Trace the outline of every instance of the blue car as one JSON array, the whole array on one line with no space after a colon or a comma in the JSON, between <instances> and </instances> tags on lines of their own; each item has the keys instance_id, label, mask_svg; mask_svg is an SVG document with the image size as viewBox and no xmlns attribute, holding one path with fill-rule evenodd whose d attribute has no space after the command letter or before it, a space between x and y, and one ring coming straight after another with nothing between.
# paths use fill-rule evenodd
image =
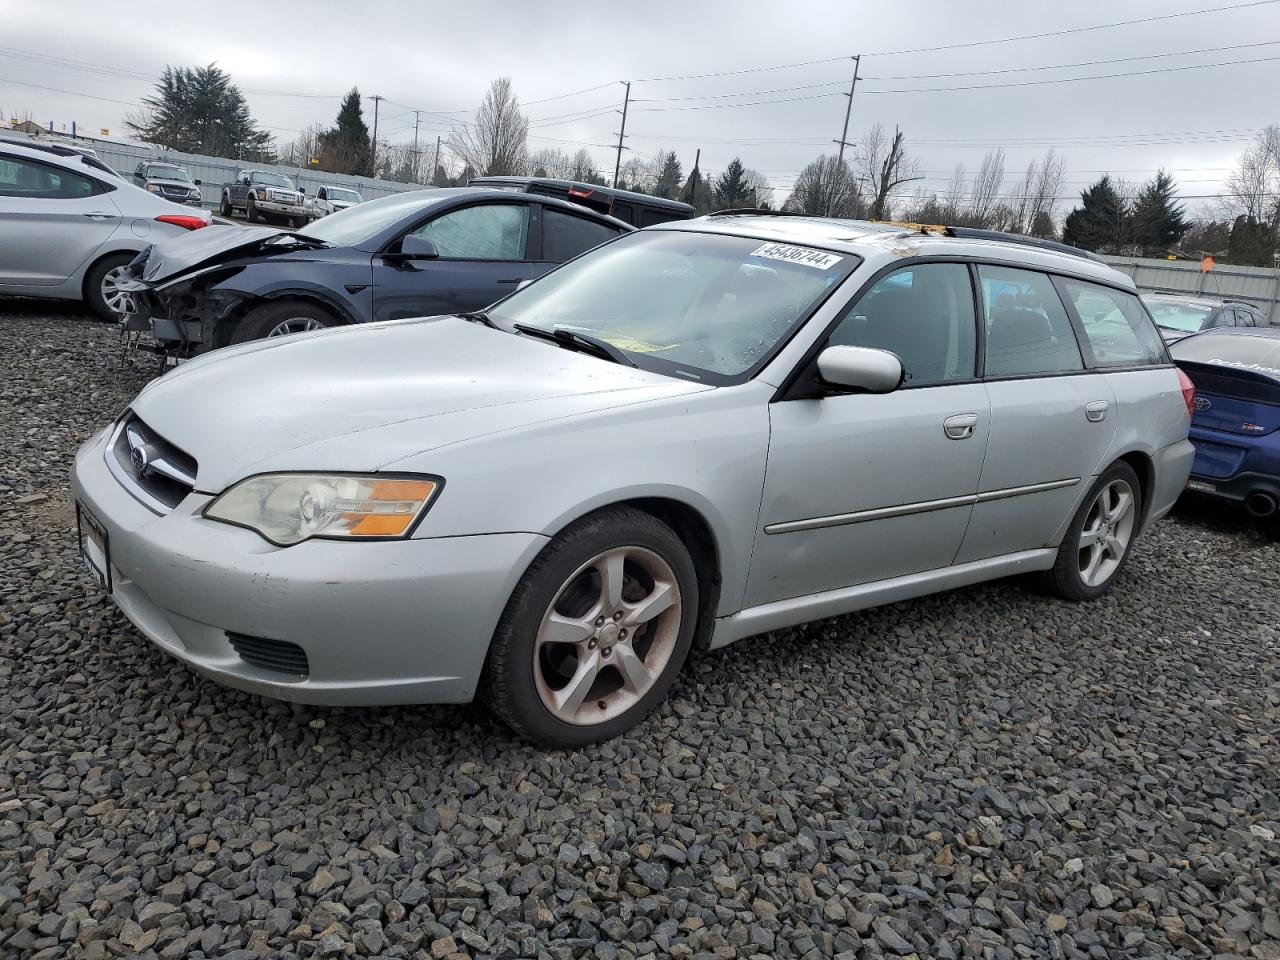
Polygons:
<instances>
[{"instance_id":1,"label":"blue car","mask_svg":"<svg viewBox=\"0 0 1280 960\"><path fill-rule=\"evenodd\" d=\"M627 223L572 203L549 197L489 189L445 188L393 194L336 212L296 232L276 227L226 225L206 228L197 243L160 242L134 259L119 288L131 297L124 320L126 330L151 333L167 354L182 357L231 344L354 323L478 311L570 258L635 229Z\"/></svg>"},{"instance_id":2,"label":"blue car","mask_svg":"<svg viewBox=\"0 0 1280 960\"><path fill-rule=\"evenodd\" d=\"M1190 436L1197 449L1188 489L1241 504L1255 517L1272 517L1280 503L1280 328L1222 328L1187 337L1169 348L1174 360L1195 384L1196 392Z\"/></svg>"}]
</instances>

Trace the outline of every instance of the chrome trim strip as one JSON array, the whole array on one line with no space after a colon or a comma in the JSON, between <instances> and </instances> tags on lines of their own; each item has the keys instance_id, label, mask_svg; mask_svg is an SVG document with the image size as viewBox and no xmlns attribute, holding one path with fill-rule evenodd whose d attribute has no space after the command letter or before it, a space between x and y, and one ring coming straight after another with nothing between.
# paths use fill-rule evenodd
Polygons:
<instances>
[{"instance_id":1,"label":"chrome trim strip","mask_svg":"<svg viewBox=\"0 0 1280 960\"><path fill-rule=\"evenodd\" d=\"M768 535L804 531L918 514L993 501L1073 486L1080 482L1080 478L1074 478L1008 488L957 497L911 503L828 516L775 523L766 526L763 531Z\"/></svg>"},{"instance_id":2,"label":"chrome trim strip","mask_svg":"<svg viewBox=\"0 0 1280 960\"><path fill-rule=\"evenodd\" d=\"M150 462L149 466L156 472L164 475L175 481L193 488L195 484L195 477L163 458L159 458Z\"/></svg>"},{"instance_id":3,"label":"chrome trim strip","mask_svg":"<svg viewBox=\"0 0 1280 960\"><path fill-rule=\"evenodd\" d=\"M163 515L171 512L172 508L140 487L120 464L115 452L116 445L128 422L122 420L112 432L104 450L104 459L109 471L127 492L149 509L158 514Z\"/></svg>"}]
</instances>

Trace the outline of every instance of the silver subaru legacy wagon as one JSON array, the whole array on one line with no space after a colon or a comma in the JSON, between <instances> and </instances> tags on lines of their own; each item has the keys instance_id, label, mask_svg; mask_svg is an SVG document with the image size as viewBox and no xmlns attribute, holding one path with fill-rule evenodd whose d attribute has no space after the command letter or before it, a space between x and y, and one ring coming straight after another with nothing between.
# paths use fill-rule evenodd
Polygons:
<instances>
[{"instance_id":1,"label":"silver subaru legacy wagon","mask_svg":"<svg viewBox=\"0 0 1280 960\"><path fill-rule=\"evenodd\" d=\"M1038 573L1052 593L1082 601L1114 585L1140 533L1169 510L1186 483L1194 451L1187 439L1192 396L1127 277L1080 253L954 231L782 216L725 214L637 231L581 256L482 312L340 328L213 352L157 380L77 454L73 477L82 553L92 572L141 632L167 652L221 683L276 698L326 705L471 701L479 692L516 731L549 745L573 746L615 735L637 723L664 697L692 648L716 648L764 631L1014 574Z\"/></svg>"}]
</instances>

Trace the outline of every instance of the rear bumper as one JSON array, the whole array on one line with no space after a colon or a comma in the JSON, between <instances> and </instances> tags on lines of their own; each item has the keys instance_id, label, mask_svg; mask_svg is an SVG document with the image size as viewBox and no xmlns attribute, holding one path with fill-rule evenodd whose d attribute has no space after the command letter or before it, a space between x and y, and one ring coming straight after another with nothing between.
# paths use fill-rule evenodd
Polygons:
<instances>
[{"instance_id":1,"label":"rear bumper","mask_svg":"<svg viewBox=\"0 0 1280 960\"><path fill-rule=\"evenodd\" d=\"M1203 495L1237 502L1241 502L1254 493L1265 493L1280 501L1280 476L1253 472L1243 472L1229 478L1222 478L1192 474L1188 487L1190 491Z\"/></svg>"},{"instance_id":2,"label":"rear bumper","mask_svg":"<svg viewBox=\"0 0 1280 960\"><path fill-rule=\"evenodd\" d=\"M1190 440L1183 440L1159 450L1154 457L1154 481L1150 504L1147 514L1145 526L1152 524L1167 514L1185 489L1195 456L1195 449Z\"/></svg>"},{"instance_id":3,"label":"rear bumper","mask_svg":"<svg viewBox=\"0 0 1280 960\"><path fill-rule=\"evenodd\" d=\"M250 531L204 519L199 515L211 497L193 492L170 514L158 515L141 504L109 473L104 457L105 430L80 447L71 476L74 495L106 529L114 601L138 629L162 650L222 684L277 699L325 705L466 702L474 696L494 629L518 579L547 540L540 535L520 533L368 543L310 541L283 549L274 547ZM307 670L302 676L264 667L241 656L228 634L298 646L306 653Z\"/></svg>"}]
</instances>

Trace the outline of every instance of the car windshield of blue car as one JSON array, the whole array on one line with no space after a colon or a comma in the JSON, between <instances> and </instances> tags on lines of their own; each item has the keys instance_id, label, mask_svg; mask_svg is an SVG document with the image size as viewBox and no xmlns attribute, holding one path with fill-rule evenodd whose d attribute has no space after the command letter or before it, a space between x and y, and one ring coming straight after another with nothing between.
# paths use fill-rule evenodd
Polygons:
<instances>
[{"instance_id":1,"label":"car windshield of blue car","mask_svg":"<svg viewBox=\"0 0 1280 960\"><path fill-rule=\"evenodd\" d=\"M279 174L268 172L257 172L252 175L252 183L289 189L293 189L292 181L286 176Z\"/></svg>"},{"instance_id":2,"label":"car windshield of blue car","mask_svg":"<svg viewBox=\"0 0 1280 960\"><path fill-rule=\"evenodd\" d=\"M361 203L339 210L312 223L298 232L304 235L338 246L356 245L375 236L389 226L419 210L425 210L430 204L423 199L422 191L417 191L391 195Z\"/></svg>"},{"instance_id":3,"label":"car windshield of blue car","mask_svg":"<svg viewBox=\"0 0 1280 960\"><path fill-rule=\"evenodd\" d=\"M1189 333L1198 332L1202 327L1205 320L1212 311L1211 307L1178 302L1144 298L1144 302L1157 326L1176 331Z\"/></svg>"},{"instance_id":4,"label":"car windshield of blue car","mask_svg":"<svg viewBox=\"0 0 1280 960\"><path fill-rule=\"evenodd\" d=\"M623 351L642 369L717 384L740 382L754 374L859 262L858 256L813 247L743 237L674 230L649 230L630 234L587 253L499 303L488 312L499 325L512 330L517 323L550 331L559 328L596 337Z\"/></svg>"}]
</instances>

